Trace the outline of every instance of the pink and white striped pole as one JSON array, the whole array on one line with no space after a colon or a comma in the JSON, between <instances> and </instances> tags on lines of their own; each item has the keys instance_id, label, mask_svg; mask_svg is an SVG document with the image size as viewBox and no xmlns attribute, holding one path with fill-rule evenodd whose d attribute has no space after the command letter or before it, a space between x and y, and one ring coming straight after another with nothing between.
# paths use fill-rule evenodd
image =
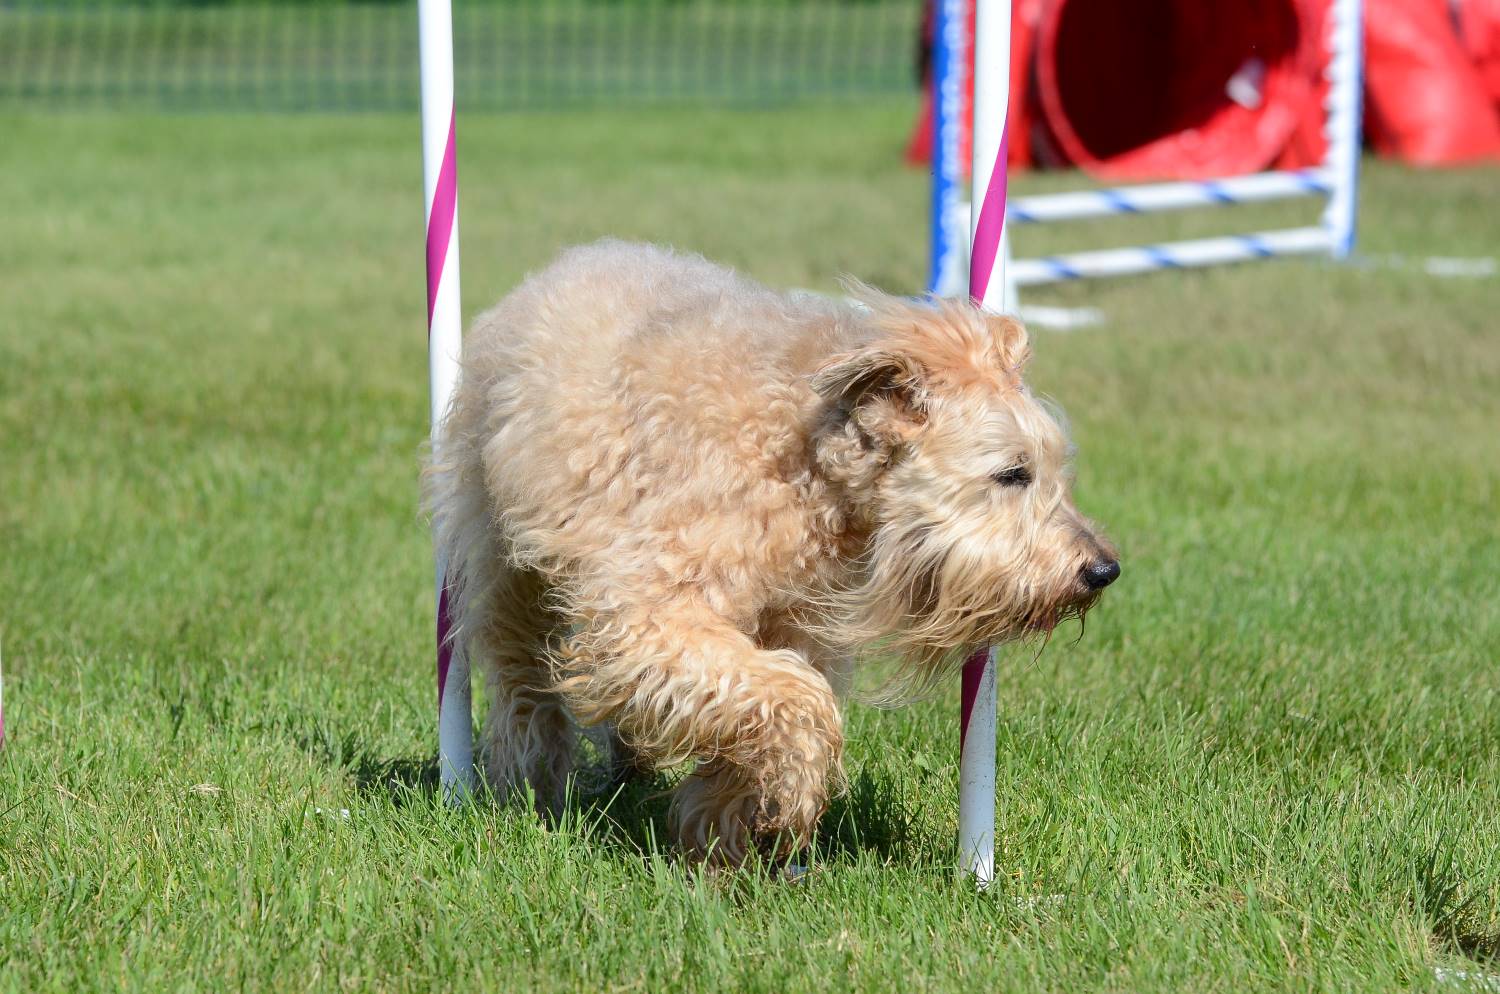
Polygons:
<instances>
[{"instance_id":1,"label":"pink and white striped pole","mask_svg":"<svg viewBox=\"0 0 1500 994\"><path fill-rule=\"evenodd\" d=\"M1001 312L1013 306L1013 296L1007 292L1006 213L1011 0L977 0L973 50L975 55L972 144L971 235L969 294L975 305ZM988 647L977 650L963 667L960 762L959 862L961 872L972 876L981 889L989 887L994 877L996 705L995 651Z\"/></svg>"},{"instance_id":2,"label":"pink and white striped pole","mask_svg":"<svg viewBox=\"0 0 1500 994\"><path fill-rule=\"evenodd\" d=\"M440 430L458 380L461 335L452 20L450 0L418 0L422 139L426 224L425 230L431 427L433 449L440 445ZM466 797L474 785L471 696L468 662L461 656L454 659L448 641L450 623L445 564L440 551L435 556L439 766L443 796L456 803Z\"/></svg>"}]
</instances>

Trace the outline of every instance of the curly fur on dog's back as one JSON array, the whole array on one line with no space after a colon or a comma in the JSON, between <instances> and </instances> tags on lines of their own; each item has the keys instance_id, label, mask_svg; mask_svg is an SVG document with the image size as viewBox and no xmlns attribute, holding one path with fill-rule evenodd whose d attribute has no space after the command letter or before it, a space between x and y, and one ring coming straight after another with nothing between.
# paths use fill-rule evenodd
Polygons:
<instances>
[{"instance_id":1,"label":"curly fur on dog's back","mask_svg":"<svg viewBox=\"0 0 1500 994\"><path fill-rule=\"evenodd\" d=\"M787 299L700 258L652 247L608 241L571 250L474 323L465 349L462 381L448 426L444 466L482 472L513 561L561 576L585 572L596 558L614 573L631 561L643 581L692 583L723 595L716 607L747 622L764 606L760 583L745 581L759 558L817 559L816 542L807 530L809 468L807 424L820 406L809 376L829 355L851 346L862 330L849 307L806 295L789 308ZM719 571L715 584L704 584L703 569Z\"/></svg>"}]
</instances>

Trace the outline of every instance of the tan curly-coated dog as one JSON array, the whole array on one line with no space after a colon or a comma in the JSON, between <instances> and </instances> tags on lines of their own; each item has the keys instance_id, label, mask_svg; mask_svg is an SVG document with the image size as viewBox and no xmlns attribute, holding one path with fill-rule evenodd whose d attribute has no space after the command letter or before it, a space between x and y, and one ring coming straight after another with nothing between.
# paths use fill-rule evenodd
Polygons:
<instances>
[{"instance_id":1,"label":"tan curly-coated dog","mask_svg":"<svg viewBox=\"0 0 1500 994\"><path fill-rule=\"evenodd\" d=\"M686 850L734 864L752 844L782 853L809 840L841 771L841 699L863 647L904 658L908 686L945 675L968 647L1049 632L1064 617L1080 614L1120 571L1113 551L1070 500L1069 445L1056 420L1021 382L1029 344L1021 324L956 303L915 303L865 291L862 304L775 293L700 258L645 245L608 241L568 251L476 321L465 343L460 385L428 478L428 498L455 587L455 648L487 674L490 701L483 743L488 778L499 792L530 785L543 811L557 810L574 763L577 725L607 724L639 768L698 761L674 795L674 823Z\"/></svg>"}]
</instances>

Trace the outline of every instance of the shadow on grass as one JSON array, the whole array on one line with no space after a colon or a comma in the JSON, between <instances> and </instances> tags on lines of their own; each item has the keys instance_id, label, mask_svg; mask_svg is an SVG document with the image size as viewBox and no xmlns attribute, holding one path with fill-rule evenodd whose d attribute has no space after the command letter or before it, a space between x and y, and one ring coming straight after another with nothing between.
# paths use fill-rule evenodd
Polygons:
<instances>
[{"instance_id":1,"label":"shadow on grass","mask_svg":"<svg viewBox=\"0 0 1500 994\"><path fill-rule=\"evenodd\" d=\"M298 748L322 765L342 769L350 775L360 796L383 796L394 805L401 806L436 795L439 787L437 757L383 757L356 732L338 730L325 721L303 718L285 723L285 729Z\"/></svg>"},{"instance_id":2,"label":"shadow on grass","mask_svg":"<svg viewBox=\"0 0 1500 994\"><path fill-rule=\"evenodd\" d=\"M591 826L588 832L640 856L671 851L670 793L681 775L671 772L647 772L607 768L596 761L584 763L569 795L563 819L574 824ZM917 843L913 812L893 784L865 773L852 778L847 791L832 799L812 846L819 862L851 860L867 853L885 861L909 856ZM440 791L437 756L383 756L354 732L339 732L326 723L312 718L287 728L299 748L322 764L346 771L360 797L382 800L398 807L433 802ZM507 803L524 804L522 800L503 801L486 792L480 802L496 806Z\"/></svg>"},{"instance_id":3,"label":"shadow on grass","mask_svg":"<svg viewBox=\"0 0 1500 994\"><path fill-rule=\"evenodd\" d=\"M827 860L853 860L863 854L873 855L882 861L909 859L920 845L915 816L906 799L891 780L861 773L851 779L846 792L834 798L820 824L814 847L820 857Z\"/></svg>"},{"instance_id":4,"label":"shadow on grass","mask_svg":"<svg viewBox=\"0 0 1500 994\"><path fill-rule=\"evenodd\" d=\"M1417 906L1431 924L1432 934L1438 945L1447 951L1467 957L1491 969L1500 961L1500 930L1480 908L1480 901L1486 890L1482 883L1478 885L1465 874L1455 853L1440 840L1412 867Z\"/></svg>"},{"instance_id":5,"label":"shadow on grass","mask_svg":"<svg viewBox=\"0 0 1500 994\"><path fill-rule=\"evenodd\" d=\"M562 819L570 824L592 826L589 831L641 855L667 849L669 793L676 779L664 774L625 775L625 771L607 770L597 763L585 763L573 786ZM338 731L325 721L307 718L285 724L287 732L298 747L317 762L346 772L360 797L385 802L397 807L434 803L440 792L437 756L389 756L372 747L356 732ZM530 801L497 798L484 787L477 803L496 809L505 804L525 805Z\"/></svg>"}]
</instances>

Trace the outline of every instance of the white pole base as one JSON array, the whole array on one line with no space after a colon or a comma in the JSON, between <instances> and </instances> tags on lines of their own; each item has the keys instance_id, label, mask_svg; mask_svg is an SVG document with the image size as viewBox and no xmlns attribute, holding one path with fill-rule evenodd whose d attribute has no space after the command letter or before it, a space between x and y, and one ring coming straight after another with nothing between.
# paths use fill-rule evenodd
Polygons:
<instances>
[{"instance_id":1,"label":"white pole base","mask_svg":"<svg viewBox=\"0 0 1500 994\"><path fill-rule=\"evenodd\" d=\"M994 879L994 856L996 761L995 755L997 698L995 652L990 649L985 652L982 664L973 659L965 668L983 665L973 697L965 702L967 722L964 728L960 759L959 865L961 874L973 879L981 890L987 889Z\"/></svg>"}]
</instances>

